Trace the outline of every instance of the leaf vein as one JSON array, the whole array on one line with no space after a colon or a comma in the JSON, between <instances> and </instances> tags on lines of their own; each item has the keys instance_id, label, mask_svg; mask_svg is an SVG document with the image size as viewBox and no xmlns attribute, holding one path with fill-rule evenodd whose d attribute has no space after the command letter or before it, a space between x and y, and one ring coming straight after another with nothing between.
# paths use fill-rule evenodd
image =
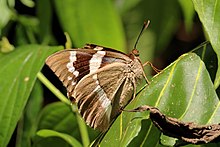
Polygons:
<instances>
[{"instance_id":1,"label":"leaf vein","mask_svg":"<svg viewBox=\"0 0 220 147\"><path fill-rule=\"evenodd\" d=\"M180 119L181 119L185 116L188 111L187 111L189 108L192 102L193 98L195 94L196 89L199 79L199 78L201 74L202 69L203 65L201 60L200 63L198 70L198 73L193 87L193 91L192 92L187 106L184 112L179 118Z\"/></svg>"}]
</instances>

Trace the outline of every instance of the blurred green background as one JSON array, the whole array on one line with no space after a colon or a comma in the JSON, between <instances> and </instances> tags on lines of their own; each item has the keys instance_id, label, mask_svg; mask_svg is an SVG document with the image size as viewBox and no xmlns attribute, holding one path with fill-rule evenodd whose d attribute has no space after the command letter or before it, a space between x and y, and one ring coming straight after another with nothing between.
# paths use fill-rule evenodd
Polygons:
<instances>
[{"instance_id":1,"label":"blurred green background","mask_svg":"<svg viewBox=\"0 0 220 147\"><path fill-rule=\"evenodd\" d=\"M145 20L150 20L151 22L149 27L145 32L139 42L138 47L140 51L142 61L152 61L158 68L162 68L169 64L182 54L190 50L202 42L204 38L202 28L194 9L191 1L189 0L181 1L183 0L175 1L177 0L163 1L157 0L153 1L147 0L107 0L103 1L93 0L88 1L66 0L62 1L54 0L36 0L35 2L28 0L15 1L11 0L6 1L2 0L1 3L2 10L0 21L1 36L6 36L13 45L17 46L25 44L32 43L51 45L64 45L66 40L63 32L67 32L70 36L73 43L73 47L81 47L86 43L93 43L117 49L128 53L133 47L139 32Z\"/></svg>"},{"instance_id":2,"label":"blurred green background","mask_svg":"<svg viewBox=\"0 0 220 147\"><path fill-rule=\"evenodd\" d=\"M205 37L202 24L194 8L196 0L194 0L194 5L191 0L171 0L167 1L155 0L34 0L0 0L0 35L2 39L0 43L0 64L3 65L15 58L20 58L20 52L25 49L34 50L42 47L42 51L30 53L35 54L45 53L41 57L39 68L35 71L29 91L24 91L28 94L22 104L19 103L18 113L14 109L10 116L11 121L4 121L3 110L0 117L0 127L4 127L5 123L12 123L12 126L6 134L0 142L2 146L6 145L19 147L32 145L37 146L45 146L52 143L57 146L69 146L66 142L60 139L48 138L43 140L36 136L37 130L44 129L49 129L67 133L81 141L83 140L79 133L79 129L76 123L72 124L72 122L76 122L77 117L73 116L69 107L60 102L56 102L56 97L44 86L38 80L35 84L37 73L43 67L42 72L60 90L65 94L65 89L60 82L47 66L44 66L44 59L49 55L65 46L66 40L64 32L68 33L72 42L72 48L78 48L82 47L87 43L92 43L116 49L128 53L133 49L134 44L141 29L144 21L149 20L152 22L139 41L137 48L140 52L140 56L143 63L150 60L157 69L163 69L183 54L190 51L204 41ZM6 96L2 94L0 101L4 110L8 110L7 105L18 101L4 101ZM88 127L89 131L90 142L94 139L97 133ZM152 70L147 68L147 75L150 77L155 74ZM20 64L10 64L10 68L14 70L18 68ZM3 70L0 75L1 83L5 77ZM2 59L6 55L11 53L11 57ZM5 93L1 84L0 91ZM40 46L24 46L36 44ZM65 120L62 122L58 122L58 120ZM13 55L13 50L17 51ZM34 71L35 64L32 65ZM13 114L17 118L12 118ZM46 124L49 122L54 122L51 124ZM35 62L39 59L36 57Z\"/></svg>"}]
</instances>

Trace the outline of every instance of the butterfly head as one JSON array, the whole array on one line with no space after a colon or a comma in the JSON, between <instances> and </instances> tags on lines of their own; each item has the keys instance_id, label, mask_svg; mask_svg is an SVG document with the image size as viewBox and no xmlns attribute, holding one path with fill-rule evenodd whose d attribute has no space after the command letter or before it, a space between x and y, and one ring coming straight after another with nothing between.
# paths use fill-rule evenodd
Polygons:
<instances>
[{"instance_id":1,"label":"butterfly head","mask_svg":"<svg viewBox=\"0 0 220 147\"><path fill-rule=\"evenodd\" d=\"M131 53L132 54L136 57L139 57L139 51L137 49L133 49Z\"/></svg>"}]
</instances>

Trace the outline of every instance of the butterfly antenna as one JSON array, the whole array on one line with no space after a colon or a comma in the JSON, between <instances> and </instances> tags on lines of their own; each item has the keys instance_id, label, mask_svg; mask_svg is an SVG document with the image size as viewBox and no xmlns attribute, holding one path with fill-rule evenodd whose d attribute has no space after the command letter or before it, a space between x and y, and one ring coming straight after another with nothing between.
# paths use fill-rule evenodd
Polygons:
<instances>
[{"instance_id":1,"label":"butterfly antenna","mask_svg":"<svg viewBox=\"0 0 220 147\"><path fill-rule=\"evenodd\" d=\"M146 30L147 29L150 23L150 20L146 21L148 22L145 21L143 26L138 36L134 46L134 48L135 50L137 45L139 41L139 40L142 35L145 29Z\"/></svg>"}]
</instances>

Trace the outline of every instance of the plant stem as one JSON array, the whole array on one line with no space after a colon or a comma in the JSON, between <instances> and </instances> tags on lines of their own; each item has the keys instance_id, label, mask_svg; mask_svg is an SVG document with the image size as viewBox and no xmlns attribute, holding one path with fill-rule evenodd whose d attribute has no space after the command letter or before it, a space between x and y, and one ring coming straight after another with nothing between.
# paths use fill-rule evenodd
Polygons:
<instances>
[{"instance_id":1,"label":"plant stem","mask_svg":"<svg viewBox=\"0 0 220 147\"><path fill-rule=\"evenodd\" d=\"M67 104L70 105L70 101L55 87L40 71L37 75L38 79L53 93L58 99Z\"/></svg>"},{"instance_id":2,"label":"plant stem","mask_svg":"<svg viewBox=\"0 0 220 147\"><path fill-rule=\"evenodd\" d=\"M90 141L87 129L85 122L81 119L81 117L79 113L76 113L76 116L79 127L81 137L82 141L84 147L88 147L90 143Z\"/></svg>"},{"instance_id":3,"label":"plant stem","mask_svg":"<svg viewBox=\"0 0 220 147\"><path fill-rule=\"evenodd\" d=\"M71 103L55 86L40 72L37 75L38 79L54 94L57 98L68 105L72 107L73 112L75 112L77 120L77 124L78 123L81 136L82 141L84 146L89 146L90 142L88 133L87 128L85 123L81 118L80 114L78 113L76 105Z\"/></svg>"}]
</instances>

